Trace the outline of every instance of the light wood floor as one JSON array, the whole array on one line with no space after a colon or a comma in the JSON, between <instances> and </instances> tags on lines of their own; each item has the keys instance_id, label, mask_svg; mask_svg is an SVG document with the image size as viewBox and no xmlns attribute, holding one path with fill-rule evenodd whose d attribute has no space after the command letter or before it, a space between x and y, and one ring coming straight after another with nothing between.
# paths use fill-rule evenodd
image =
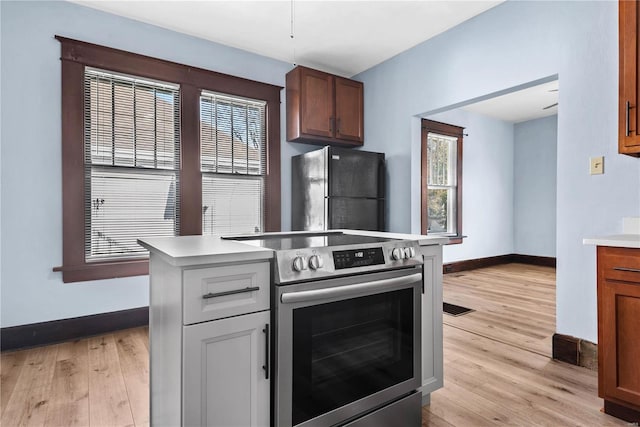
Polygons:
<instances>
[{"instance_id":1,"label":"light wood floor","mask_svg":"<svg viewBox=\"0 0 640 427\"><path fill-rule=\"evenodd\" d=\"M477 312L456 318L445 316L444 337L445 387L432 394L431 404L423 409L423 426L448 426L531 425L557 426L580 425L591 426L628 424L599 412L602 402L597 396L597 374L589 370L550 360L550 337L555 327L554 269L510 264L445 276L444 296L447 302L474 308ZM148 425L148 328L137 328L72 342L1 354L0 421L1 426L33 425L62 426L107 426Z\"/></svg>"},{"instance_id":2,"label":"light wood floor","mask_svg":"<svg viewBox=\"0 0 640 427\"><path fill-rule=\"evenodd\" d=\"M447 325L501 342L546 356L552 355L552 337L556 330L555 319L555 269L516 263L444 275L443 301L473 309L472 313L456 317L444 315L443 322Z\"/></svg>"}]
</instances>

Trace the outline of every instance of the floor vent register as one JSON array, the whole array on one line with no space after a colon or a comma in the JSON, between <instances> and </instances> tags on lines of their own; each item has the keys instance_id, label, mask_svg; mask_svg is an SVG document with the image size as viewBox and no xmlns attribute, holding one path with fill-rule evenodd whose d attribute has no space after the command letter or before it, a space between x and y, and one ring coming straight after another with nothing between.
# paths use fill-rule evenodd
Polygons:
<instances>
[{"instance_id":1,"label":"floor vent register","mask_svg":"<svg viewBox=\"0 0 640 427\"><path fill-rule=\"evenodd\" d=\"M451 304L444 302L443 305L443 309L444 313L445 313L452 316L459 316L467 314L473 312L474 310L462 306Z\"/></svg>"}]
</instances>

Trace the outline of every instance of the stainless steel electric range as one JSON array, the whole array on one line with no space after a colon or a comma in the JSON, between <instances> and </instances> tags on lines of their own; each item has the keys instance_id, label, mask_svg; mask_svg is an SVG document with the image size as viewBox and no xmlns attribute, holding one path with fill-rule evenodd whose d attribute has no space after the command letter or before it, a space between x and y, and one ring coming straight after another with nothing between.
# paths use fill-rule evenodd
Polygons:
<instances>
[{"instance_id":1,"label":"stainless steel electric range","mask_svg":"<svg viewBox=\"0 0 640 427\"><path fill-rule=\"evenodd\" d=\"M421 296L423 280L422 260L416 242L335 232L280 234L232 238L241 242L274 250L272 304L275 333L272 341L275 373L273 391L273 424L278 427L347 425L352 426L388 425L419 426L421 422L421 395L416 390L421 384Z\"/></svg>"}]
</instances>

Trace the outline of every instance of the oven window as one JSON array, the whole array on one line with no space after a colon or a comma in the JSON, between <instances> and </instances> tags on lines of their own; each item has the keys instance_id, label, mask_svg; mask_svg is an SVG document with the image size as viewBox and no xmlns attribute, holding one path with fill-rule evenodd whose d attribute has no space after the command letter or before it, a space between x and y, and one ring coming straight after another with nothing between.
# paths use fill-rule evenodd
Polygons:
<instances>
[{"instance_id":1,"label":"oven window","mask_svg":"<svg viewBox=\"0 0 640 427\"><path fill-rule=\"evenodd\" d=\"M413 378L413 288L295 309L293 313L293 361L292 420L295 425L409 379Z\"/></svg>"}]
</instances>

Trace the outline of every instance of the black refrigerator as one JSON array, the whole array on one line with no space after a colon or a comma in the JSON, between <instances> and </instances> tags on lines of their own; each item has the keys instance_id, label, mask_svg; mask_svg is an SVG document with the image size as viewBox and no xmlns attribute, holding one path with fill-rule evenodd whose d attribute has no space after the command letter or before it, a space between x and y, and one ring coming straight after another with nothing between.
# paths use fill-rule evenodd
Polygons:
<instances>
[{"instance_id":1,"label":"black refrigerator","mask_svg":"<svg viewBox=\"0 0 640 427\"><path fill-rule=\"evenodd\" d=\"M385 223L384 219L385 207L385 154L352 149L327 146L319 150L292 157L292 230L311 230L348 229L384 231Z\"/></svg>"}]
</instances>

